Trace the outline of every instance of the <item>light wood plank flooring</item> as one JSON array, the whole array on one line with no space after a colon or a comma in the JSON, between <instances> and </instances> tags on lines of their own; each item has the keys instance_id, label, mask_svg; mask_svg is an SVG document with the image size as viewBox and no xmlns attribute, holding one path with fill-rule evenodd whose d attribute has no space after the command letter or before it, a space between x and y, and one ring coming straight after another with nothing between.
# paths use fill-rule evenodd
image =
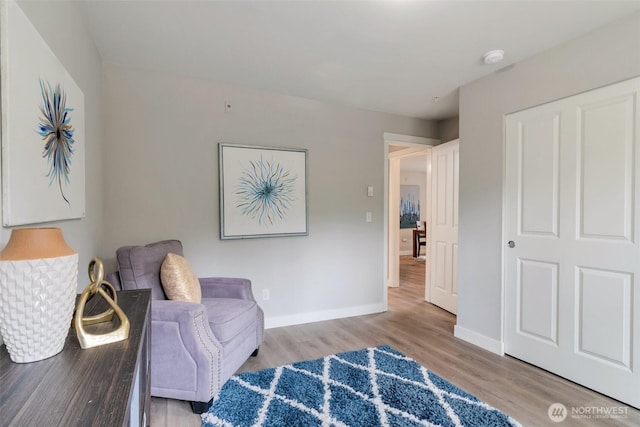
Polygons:
<instances>
[{"instance_id":1,"label":"light wood plank flooring","mask_svg":"<svg viewBox=\"0 0 640 427\"><path fill-rule=\"evenodd\" d=\"M403 255L400 268L400 288L389 289L389 311L384 313L267 330L259 355L247 361L240 371L252 371L320 357L330 354L384 344L388 344L414 359L432 371L515 418L525 426L640 426L640 411L511 357L501 357L453 337L455 316L424 301L424 284L425 262ZM151 425L160 427L201 426L201 417L192 413L187 402L152 398ZM625 407L627 412L623 419L580 419L569 417L562 423L552 423L547 414L549 405L558 401L569 408L604 407Z\"/></svg>"}]
</instances>

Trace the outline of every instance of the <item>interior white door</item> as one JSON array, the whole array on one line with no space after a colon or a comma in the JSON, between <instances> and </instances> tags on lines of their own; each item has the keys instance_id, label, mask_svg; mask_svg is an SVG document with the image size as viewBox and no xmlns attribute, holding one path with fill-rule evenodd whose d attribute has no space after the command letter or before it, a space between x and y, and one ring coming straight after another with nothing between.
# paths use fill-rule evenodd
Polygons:
<instances>
[{"instance_id":1,"label":"interior white door","mask_svg":"<svg viewBox=\"0 0 640 427\"><path fill-rule=\"evenodd\" d=\"M458 248L458 201L459 139L432 147L431 176L432 189L431 193L432 201L431 223L427 225L428 232L427 237L429 248L429 263L428 270L430 275L431 299L432 303L456 315L457 307L457 270Z\"/></svg>"},{"instance_id":2,"label":"interior white door","mask_svg":"<svg viewBox=\"0 0 640 427\"><path fill-rule=\"evenodd\" d=\"M505 348L507 353L636 407L640 407L640 292L637 285L640 278L640 170L640 147L638 142L640 79L634 79L506 116L506 184L504 269L505 273Z\"/></svg>"}]
</instances>

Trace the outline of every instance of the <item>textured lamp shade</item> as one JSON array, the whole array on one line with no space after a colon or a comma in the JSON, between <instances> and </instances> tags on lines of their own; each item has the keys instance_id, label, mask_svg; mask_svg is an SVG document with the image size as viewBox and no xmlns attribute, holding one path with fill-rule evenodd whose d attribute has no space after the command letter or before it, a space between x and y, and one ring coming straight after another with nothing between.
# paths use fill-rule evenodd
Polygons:
<instances>
[{"instance_id":1,"label":"textured lamp shade","mask_svg":"<svg viewBox=\"0 0 640 427\"><path fill-rule=\"evenodd\" d=\"M78 256L76 252L67 245L59 228L23 228L13 230L7 246L0 252L0 331L12 361L18 363L32 362L53 356L62 350L71 322L76 297Z\"/></svg>"}]
</instances>

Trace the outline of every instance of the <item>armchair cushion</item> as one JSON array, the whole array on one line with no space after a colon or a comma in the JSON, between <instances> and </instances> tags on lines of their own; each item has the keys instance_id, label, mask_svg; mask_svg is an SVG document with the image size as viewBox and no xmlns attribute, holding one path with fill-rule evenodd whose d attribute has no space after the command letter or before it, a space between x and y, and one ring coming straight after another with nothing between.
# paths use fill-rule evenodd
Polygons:
<instances>
[{"instance_id":1,"label":"armchair cushion","mask_svg":"<svg viewBox=\"0 0 640 427\"><path fill-rule=\"evenodd\" d=\"M201 301L206 310L211 330L219 341L223 344L229 341L240 334L244 330L251 326L255 327L256 322L258 318L258 306L255 301L229 298L205 298Z\"/></svg>"},{"instance_id":2,"label":"armchair cushion","mask_svg":"<svg viewBox=\"0 0 640 427\"><path fill-rule=\"evenodd\" d=\"M165 293L170 300L193 302L200 303L202 298L201 290L199 280L184 257L173 253L168 253L165 258L160 270L161 282Z\"/></svg>"}]
</instances>

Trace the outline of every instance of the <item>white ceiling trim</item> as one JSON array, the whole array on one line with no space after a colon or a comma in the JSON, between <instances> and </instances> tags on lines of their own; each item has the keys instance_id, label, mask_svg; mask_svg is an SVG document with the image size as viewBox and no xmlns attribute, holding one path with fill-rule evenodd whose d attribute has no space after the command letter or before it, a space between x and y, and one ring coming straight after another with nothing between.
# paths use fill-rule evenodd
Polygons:
<instances>
[{"instance_id":1,"label":"white ceiling trim","mask_svg":"<svg viewBox=\"0 0 640 427\"><path fill-rule=\"evenodd\" d=\"M441 142L439 139L429 138L407 135L392 133L388 132L384 132L383 136L385 142L392 145L418 144L432 146L437 145Z\"/></svg>"}]
</instances>

